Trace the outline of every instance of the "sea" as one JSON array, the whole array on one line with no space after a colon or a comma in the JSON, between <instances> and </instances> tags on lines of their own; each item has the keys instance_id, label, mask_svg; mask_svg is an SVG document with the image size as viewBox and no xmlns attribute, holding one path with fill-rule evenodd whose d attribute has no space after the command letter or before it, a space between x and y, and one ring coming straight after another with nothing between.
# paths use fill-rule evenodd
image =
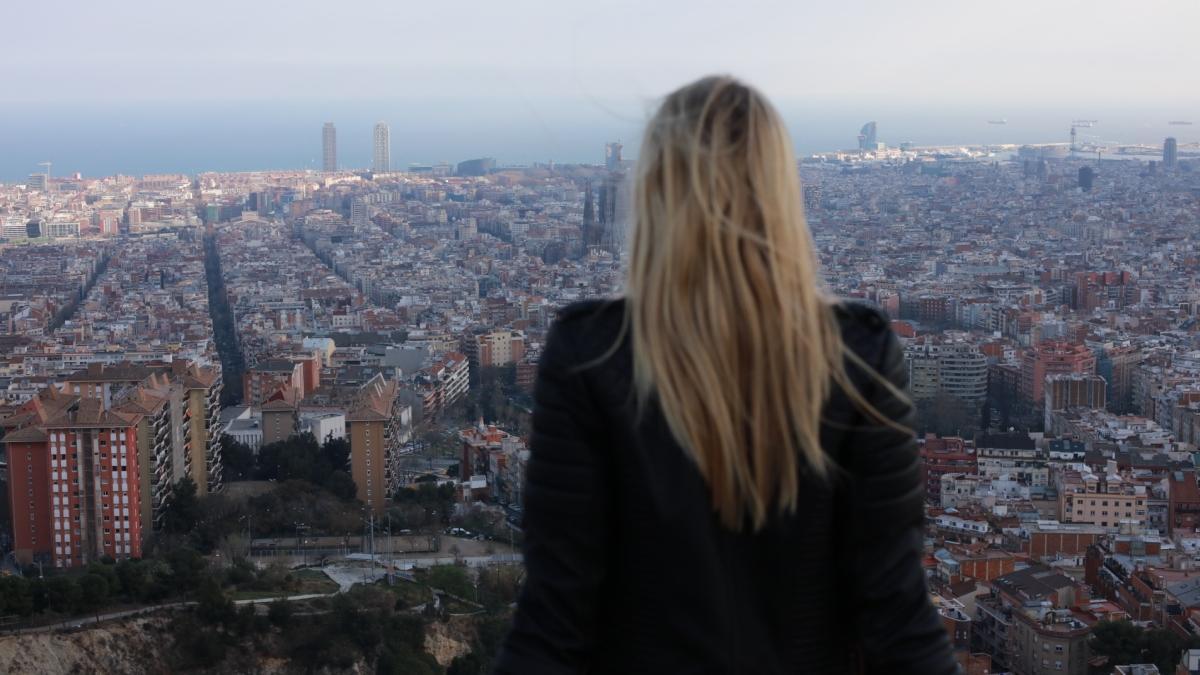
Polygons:
<instances>
[{"instance_id":1,"label":"sea","mask_svg":"<svg viewBox=\"0 0 1200 675\"><path fill-rule=\"evenodd\" d=\"M321 128L327 120L337 125L339 167L362 168L371 165L373 124L381 120L390 123L392 167L494 157L500 166L539 163L602 163L605 142L622 141L626 157L636 157L639 136L652 107L650 101L620 106L580 100L475 100L463 99L324 102L320 101L239 101L92 103L8 103L0 117L0 182L20 182L48 161L53 175L103 176L319 168L321 159ZM860 126L871 120L878 124L878 139L893 147L904 141L919 145L972 145L1014 143L1068 143L1072 120L1095 120L1094 125L1077 127L1079 142L1161 145L1166 136L1175 136L1181 146L1200 141L1200 112L1143 108L1017 106L897 105L891 102L814 103L778 102L800 155L855 147ZM1195 121L1194 125L1169 124L1172 120Z\"/></svg>"}]
</instances>

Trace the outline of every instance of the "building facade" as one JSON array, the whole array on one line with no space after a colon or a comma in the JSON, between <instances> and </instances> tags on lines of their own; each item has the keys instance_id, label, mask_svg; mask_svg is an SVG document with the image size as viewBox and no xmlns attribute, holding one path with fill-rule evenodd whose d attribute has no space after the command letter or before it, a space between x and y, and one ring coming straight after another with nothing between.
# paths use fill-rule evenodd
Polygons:
<instances>
[{"instance_id":1,"label":"building facade","mask_svg":"<svg viewBox=\"0 0 1200 675\"><path fill-rule=\"evenodd\" d=\"M519 362L524 355L525 345L524 335L521 331L505 330L499 330L476 336L476 348L479 365L483 367L504 366Z\"/></svg>"},{"instance_id":2,"label":"building facade","mask_svg":"<svg viewBox=\"0 0 1200 675\"><path fill-rule=\"evenodd\" d=\"M1058 373L1073 374L1091 374L1095 372L1096 358L1092 351L1081 344L1074 344L1064 341L1044 341L1026 350L1022 360L1021 383L1021 393L1027 401L1039 406L1043 403L1045 380L1047 375Z\"/></svg>"},{"instance_id":3,"label":"building facade","mask_svg":"<svg viewBox=\"0 0 1200 675\"><path fill-rule=\"evenodd\" d=\"M391 170L390 155L390 126L385 122L381 121L375 124L373 134L373 155L372 170L376 172L387 172Z\"/></svg>"},{"instance_id":4,"label":"building facade","mask_svg":"<svg viewBox=\"0 0 1200 675\"><path fill-rule=\"evenodd\" d=\"M351 474L356 486L357 498L378 514L384 511L388 500L400 482L399 460L403 447L411 438L411 408L400 403L396 381L385 379L378 374L361 388L345 419L346 431L351 447Z\"/></svg>"},{"instance_id":5,"label":"building facade","mask_svg":"<svg viewBox=\"0 0 1200 675\"><path fill-rule=\"evenodd\" d=\"M335 126L333 122L326 122L323 127L322 132L322 169L326 172L332 172L337 170L337 153L336 130Z\"/></svg>"},{"instance_id":6,"label":"building facade","mask_svg":"<svg viewBox=\"0 0 1200 675\"><path fill-rule=\"evenodd\" d=\"M1132 483L1117 475L1114 461L1111 470L1102 475L1071 470L1065 470L1059 473L1058 485L1060 520L1065 523L1081 523L1095 525L1117 532L1122 523L1133 523L1140 527L1145 526L1149 512L1148 501L1149 497L1144 486Z\"/></svg>"},{"instance_id":7,"label":"building facade","mask_svg":"<svg viewBox=\"0 0 1200 675\"><path fill-rule=\"evenodd\" d=\"M912 341L906 347L911 396L916 400L926 400L945 396L972 403L982 402L987 397L988 377L988 366L987 359L977 346L961 336L949 336L938 338L923 336Z\"/></svg>"}]
</instances>

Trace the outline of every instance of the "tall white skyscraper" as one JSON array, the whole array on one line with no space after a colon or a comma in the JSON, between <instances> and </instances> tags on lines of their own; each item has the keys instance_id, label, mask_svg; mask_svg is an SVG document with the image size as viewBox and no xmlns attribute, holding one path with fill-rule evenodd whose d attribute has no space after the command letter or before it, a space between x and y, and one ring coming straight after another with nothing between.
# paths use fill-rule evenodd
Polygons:
<instances>
[{"instance_id":1,"label":"tall white skyscraper","mask_svg":"<svg viewBox=\"0 0 1200 675\"><path fill-rule=\"evenodd\" d=\"M614 171L621 169L622 157L622 151L623 145L619 142L605 143L605 165L607 170Z\"/></svg>"},{"instance_id":2,"label":"tall white skyscraper","mask_svg":"<svg viewBox=\"0 0 1200 675\"><path fill-rule=\"evenodd\" d=\"M373 157L372 170L376 172L386 172L390 171L390 128L386 122L380 121L374 126L373 147Z\"/></svg>"},{"instance_id":3,"label":"tall white skyscraper","mask_svg":"<svg viewBox=\"0 0 1200 675\"><path fill-rule=\"evenodd\" d=\"M328 172L337 171L336 129L333 122L325 122L322 133L323 157L322 170Z\"/></svg>"}]
</instances>

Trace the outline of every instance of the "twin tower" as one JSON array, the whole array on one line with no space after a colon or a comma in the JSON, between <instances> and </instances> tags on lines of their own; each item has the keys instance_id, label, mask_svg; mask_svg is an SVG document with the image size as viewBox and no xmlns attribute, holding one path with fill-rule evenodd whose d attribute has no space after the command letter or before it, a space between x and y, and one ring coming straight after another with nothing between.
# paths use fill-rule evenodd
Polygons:
<instances>
[{"instance_id":1,"label":"twin tower","mask_svg":"<svg viewBox=\"0 0 1200 675\"><path fill-rule=\"evenodd\" d=\"M373 134L373 156L371 170L377 172L386 172L391 170L390 159L390 129L387 123L381 121L375 124ZM326 172L338 171L336 129L333 122L325 122L322 131L322 145L323 153L322 170Z\"/></svg>"}]
</instances>

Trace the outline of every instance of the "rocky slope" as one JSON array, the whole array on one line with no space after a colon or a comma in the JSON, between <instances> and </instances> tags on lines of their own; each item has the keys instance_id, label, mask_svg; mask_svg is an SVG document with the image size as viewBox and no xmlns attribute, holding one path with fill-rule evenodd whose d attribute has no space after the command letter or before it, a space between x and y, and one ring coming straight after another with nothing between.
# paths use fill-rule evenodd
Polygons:
<instances>
[{"instance_id":1,"label":"rocky slope","mask_svg":"<svg viewBox=\"0 0 1200 675\"><path fill-rule=\"evenodd\" d=\"M44 673L50 675L61 675L81 673L142 673L154 675L171 673L166 661L166 652L171 642L165 617L147 617L106 624L99 627L66 634L52 632L0 637L0 673Z\"/></svg>"}]
</instances>

